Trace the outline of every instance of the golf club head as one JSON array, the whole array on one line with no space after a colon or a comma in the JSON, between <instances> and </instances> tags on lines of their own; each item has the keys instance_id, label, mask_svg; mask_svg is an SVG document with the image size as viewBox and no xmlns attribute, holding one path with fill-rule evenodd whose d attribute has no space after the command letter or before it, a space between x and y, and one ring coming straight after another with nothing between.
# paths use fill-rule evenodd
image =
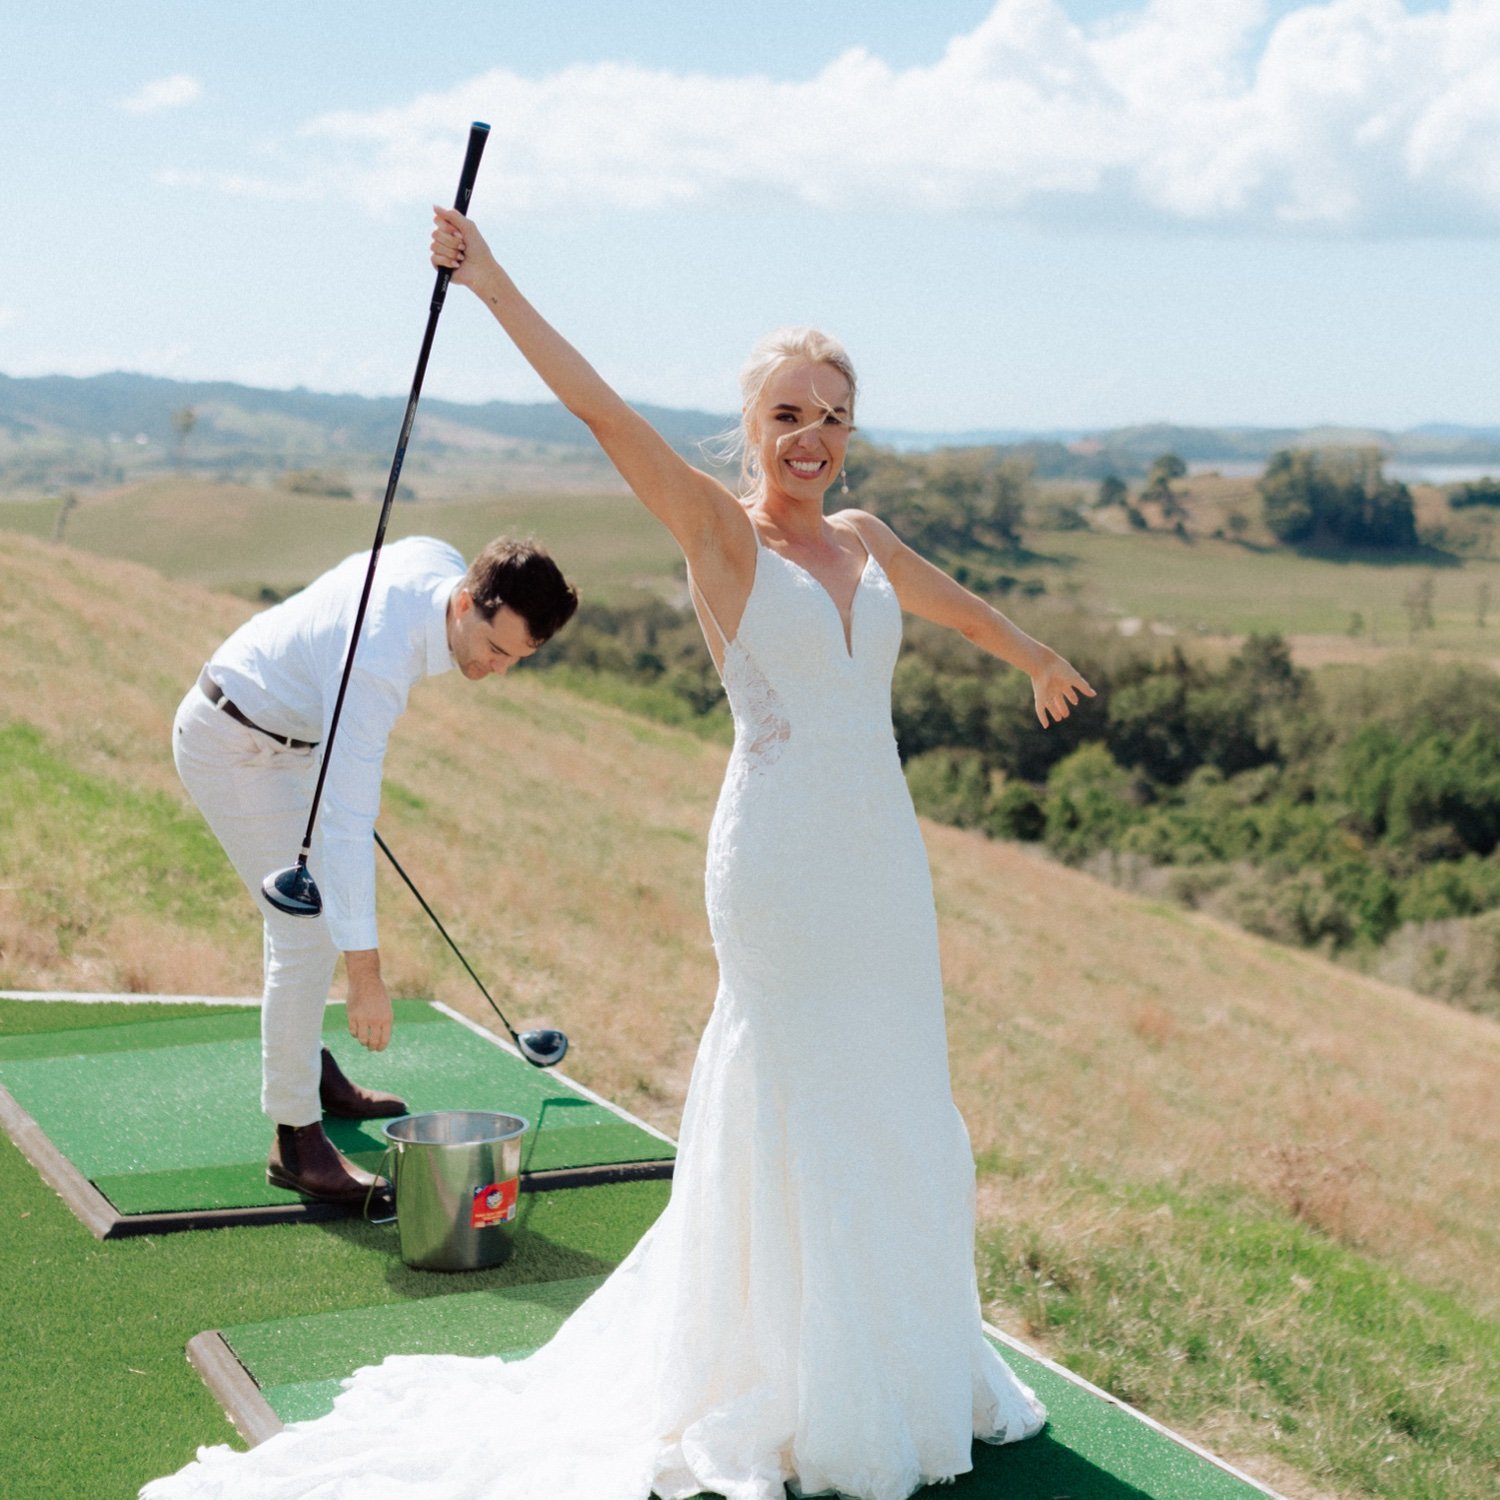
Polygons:
<instances>
[{"instance_id":1,"label":"golf club head","mask_svg":"<svg viewBox=\"0 0 1500 1500\"><path fill-rule=\"evenodd\" d=\"M321 895L305 864L300 861L292 866L270 873L262 882L262 893L271 905L287 915L301 917L316 917L322 910Z\"/></svg>"},{"instance_id":2,"label":"golf club head","mask_svg":"<svg viewBox=\"0 0 1500 1500\"><path fill-rule=\"evenodd\" d=\"M568 1051L569 1040L565 1033L552 1029L539 1029L519 1033L516 1038L520 1051L527 1061L540 1068L550 1068L561 1062Z\"/></svg>"}]
</instances>

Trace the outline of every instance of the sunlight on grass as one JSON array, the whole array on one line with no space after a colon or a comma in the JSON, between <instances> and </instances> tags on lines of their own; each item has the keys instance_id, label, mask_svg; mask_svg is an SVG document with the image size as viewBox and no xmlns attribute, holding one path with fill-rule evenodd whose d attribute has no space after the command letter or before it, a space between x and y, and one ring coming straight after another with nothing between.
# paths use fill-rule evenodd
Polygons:
<instances>
[{"instance_id":1,"label":"sunlight on grass","mask_svg":"<svg viewBox=\"0 0 1500 1500\"><path fill-rule=\"evenodd\" d=\"M1128 1187L1074 1175L1064 1185L1068 1207L1050 1221L995 1223L981 1235L979 1251L984 1293L1020 1310L1026 1335L1043 1338L1056 1357L1086 1378L1163 1419L1234 1447L1272 1454L1319 1481L1352 1493L1468 1500L1493 1495L1493 1455L1500 1450L1500 1328L1469 1313L1461 1304L1273 1212L1249 1195Z\"/></svg>"},{"instance_id":2,"label":"sunlight on grass","mask_svg":"<svg viewBox=\"0 0 1500 1500\"><path fill-rule=\"evenodd\" d=\"M122 918L142 912L190 930L212 931L223 921L228 907L243 902L243 892L205 824L178 800L159 792L135 789L72 768L66 754L31 726L13 720L0 726L0 873L8 906L28 930L52 931L60 958ZM14 952L16 931L0 938L0 982L22 988L29 974Z\"/></svg>"},{"instance_id":3,"label":"sunlight on grass","mask_svg":"<svg viewBox=\"0 0 1500 1500\"><path fill-rule=\"evenodd\" d=\"M1480 589L1500 597L1500 564L1490 560L1422 559L1390 562L1361 558L1342 560L1303 555L1287 549L1258 549L1210 538L1185 542L1169 535L1116 535L1072 532L1035 535L1031 545L1056 560L1039 568L1053 597L1078 599L1090 612L1114 619L1134 619L1149 633L1152 621L1173 631L1185 646L1201 633L1238 636L1254 632L1327 636L1356 647L1402 651L1420 645L1421 649L1495 655L1500 649L1494 620L1480 625ZM1434 625L1413 642L1404 600L1413 583L1432 578Z\"/></svg>"}]
</instances>

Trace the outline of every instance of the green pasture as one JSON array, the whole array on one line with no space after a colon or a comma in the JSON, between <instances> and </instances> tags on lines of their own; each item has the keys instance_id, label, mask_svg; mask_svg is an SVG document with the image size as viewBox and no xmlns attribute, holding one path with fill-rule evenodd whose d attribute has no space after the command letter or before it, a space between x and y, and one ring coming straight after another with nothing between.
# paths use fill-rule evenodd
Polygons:
<instances>
[{"instance_id":1,"label":"green pasture","mask_svg":"<svg viewBox=\"0 0 1500 1500\"><path fill-rule=\"evenodd\" d=\"M1147 632L1153 624L1186 646L1200 636L1236 636L1257 632L1344 638L1365 647L1492 655L1500 630L1500 561L1427 554L1394 562L1361 558L1344 561L1205 538L1184 541L1173 535L1031 531L1025 537L1030 556L1007 565L1008 571L1045 582L1050 606L1076 605L1101 620L1139 619ZM263 588L287 593L342 557L368 546L377 511L368 503L187 478L156 479L119 495L84 497L66 520L67 544L103 556L139 562L173 578L258 598ZM567 573L590 598L610 598L641 589L676 596L682 576L677 549L663 528L627 494L578 492L499 494L395 506L388 539L414 534L439 535L469 556L496 534L533 535L553 550ZM0 501L0 528L46 538L53 534L59 499ZM1434 624L1412 639L1407 597L1430 580ZM1012 609L1022 621L1036 614L1036 605L1017 603Z\"/></svg>"},{"instance_id":2,"label":"green pasture","mask_svg":"<svg viewBox=\"0 0 1500 1500\"><path fill-rule=\"evenodd\" d=\"M65 520L66 544L98 555L141 563L168 577L256 598L264 587L286 594L349 554L369 547L379 513L376 505L315 495L294 495L278 489L165 478L115 496L83 498ZM553 552L569 578L592 597L637 588L670 588L679 553L665 530L628 495L593 492L504 495L458 501L394 505L386 540L412 535L437 535L470 557L496 535L534 536ZM61 503L60 499L0 501L0 528L50 539Z\"/></svg>"},{"instance_id":3,"label":"green pasture","mask_svg":"<svg viewBox=\"0 0 1500 1500\"><path fill-rule=\"evenodd\" d=\"M1169 626L1186 646L1197 635L1244 635L1252 632L1343 637L1388 648L1494 654L1500 641L1500 561L1455 559L1433 554L1402 561L1336 560L1279 549L1261 549L1213 539L1182 540L1167 533L1113 535L1073 531L1028 535L1027 545L1042 558L1034 570L1054 597L1073 598L1087 611ZM1412 639L1405 599L1423 580L1431 580L1434 626ZM1487 624L1478 624L1482 590L1488 588Z\"/></svg>"}]
</instances>

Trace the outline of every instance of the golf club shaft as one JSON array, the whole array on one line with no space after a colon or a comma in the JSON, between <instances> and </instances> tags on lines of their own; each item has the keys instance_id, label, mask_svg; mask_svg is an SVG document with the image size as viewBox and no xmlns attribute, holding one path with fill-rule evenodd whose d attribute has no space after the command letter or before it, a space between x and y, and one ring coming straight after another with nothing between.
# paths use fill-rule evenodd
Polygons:
<instances>
[{"instance_id":1,"label":"golf club shaft","mask_svg":"<svg viewBox=\"0 0 1500 1500\"><path fill-rule=\"evenodd\" d=\"M459 960L500 1019L519 1048L522 1040L476 973L382 837L378 829L374 829L374 838L376 843Z\"/></svg>"},{"instance_id":2,"label":"golf club shaft","mask_svg":"<svg viewBox=\"0 0 1500 1500\"><path fill-rule=\"evenodd\" d=\"M371 551L369 563L351 633L343 671L323 749L323 753L302 844L297 863L305 866L310 852L313 832L349 680L397 487L438 322L452 271L443 267L437 273L425 331ZM466 214L490 126L476 121L471 127L467 151L454 204L457 211Z\"/></svg>"}]
</instances>

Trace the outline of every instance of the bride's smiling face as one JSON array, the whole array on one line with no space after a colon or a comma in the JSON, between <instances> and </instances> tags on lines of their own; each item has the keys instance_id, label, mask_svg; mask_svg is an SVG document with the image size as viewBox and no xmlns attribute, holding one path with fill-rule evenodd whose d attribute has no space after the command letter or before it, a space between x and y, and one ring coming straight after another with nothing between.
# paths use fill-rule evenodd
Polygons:
<instances>
[{"instance_id":1,"label":"bride's smiling face","mask_svg":"<svg viewBox=\"0 0 1500 1500\"><path fill-rule=\"evenodd\" d=\"M848 379L830 364L794 359L780 366L768 377L757 399L750 434L767 490L778 490L794 498L821 497L841 470L852 430L851 394Z\"/></svg>"}]
</instances>

